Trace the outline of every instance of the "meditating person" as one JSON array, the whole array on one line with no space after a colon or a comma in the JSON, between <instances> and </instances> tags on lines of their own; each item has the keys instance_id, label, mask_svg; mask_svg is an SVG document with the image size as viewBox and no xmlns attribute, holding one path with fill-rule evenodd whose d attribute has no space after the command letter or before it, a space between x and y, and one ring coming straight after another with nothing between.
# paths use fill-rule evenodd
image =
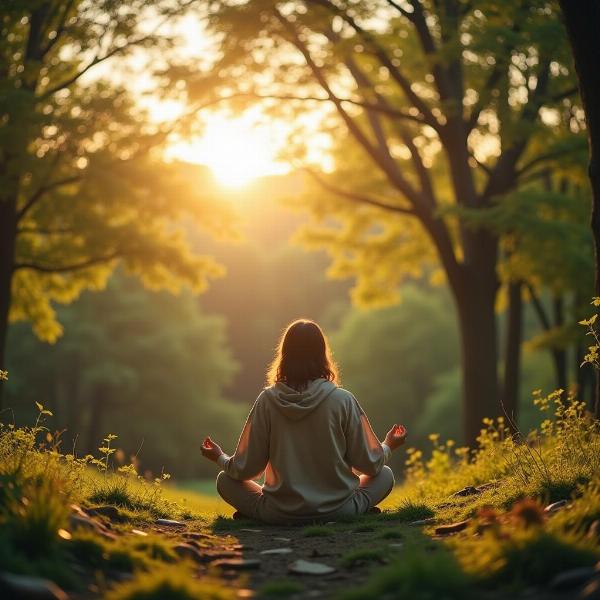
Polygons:
<instances>
[{"instance_id":1,"label":"meditating person","mask_svg":"<svg viewBox=\"0 0 600 600\"><path fill-rule=\"evenodd\" d=\"M325 336L317 323L307 320L297 320L289 325L281 338L275 358L268 372L268 387L261 392L251 410L243 429L234 454L229 457L209 436L204 440L201 450L204 456L218 464L222 470L218 475L216 484L219 495L237 511L236 516L242 516L273 524L292 524L334 519L367 513L388 496L394 485L393 471L386 465L393 450L405 443L406 429L396 423L388 432L382 444L376 436L365 413L354 396L348 391L338 386L338 373ZM263 486L254 482L264 474Z\"/></svg>"}]
</instances>

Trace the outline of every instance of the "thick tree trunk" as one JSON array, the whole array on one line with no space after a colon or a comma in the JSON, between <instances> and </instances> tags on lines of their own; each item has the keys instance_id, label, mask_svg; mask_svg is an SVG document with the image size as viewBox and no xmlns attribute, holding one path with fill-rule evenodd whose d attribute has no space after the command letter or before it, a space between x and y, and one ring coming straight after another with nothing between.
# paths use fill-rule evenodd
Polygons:
<instances>
[{"instance_id":1,"label":"thick tree trunk","mask_svg":"<svg viewBox=\"0 0 600 600\"><path fill-rule=\"evenodd\" d=\"M8 321L11 299L11 289L14 265L16 233L16 201L6 198L0 198L0 369L6 370L6 346L8 331ZM2 407L2 398L3 386L0 384L0 410Z\"/></svg>"},{"instance_id":2,"label":"thick tree trunk","mask_svg":"<svg viewBox=\"0 0 600 600\"><path fill-rule=\"evenodd\" d=\"M509 299L508 313L506 324L506 334L504 358L504 381L502 395L503 410L508 418L511 429L517 424L520 381L520 368L523 312L522 285L521 281L510 282L508 291Z\"/></svg>"},{"instance_id":3,"label":"thick tree trunk","mask_svg":"<svg viewBox=\"0 0 600 600\"><path fill-rule=\"evenodd\" d=\"M600 297L600 70L597 66L600 62L600 3L596 0L560 0L566 27L573 51L575 66L578 75L580 91L585 112L590 145L589 175L592 187L593 199L591 222L594 240L596 267L595 287L596 295ZM595 414L600 418L600 373L596 373Z\"/></svg>"},{"instance_id":4,"label":"thick tree trunk","mask_svg":"<svg viewBox=\"0 0 600 600\"><path fill-rule=\"evenodd\" d=\"M482 427L482 420L486 417L495 417L501 414L498 396L497 361L498 356L497 345L497 329L495 309L497 286L494 263L492 273L488 273L488 277L468 277L461 291L456 297L460 326L463 387L463 420L464 442L471 447L475 447L477 438Z\"/></svg>"}]
</instances>

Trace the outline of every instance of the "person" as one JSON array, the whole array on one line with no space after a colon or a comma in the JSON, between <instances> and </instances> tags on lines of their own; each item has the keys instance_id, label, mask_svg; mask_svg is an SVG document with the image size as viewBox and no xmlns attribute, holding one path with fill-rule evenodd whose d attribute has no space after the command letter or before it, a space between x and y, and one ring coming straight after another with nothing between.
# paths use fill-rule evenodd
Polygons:
<instances>
[{"instance_id":1,"label":"person","mask_svg":"<svg viewBox=\"0 0 600 600\"><path fill-rule=\"evenodd\" d=\"M382 444L376 436L365 413L352 393L338 386L339 375L326 339L321 329L314 321L301 319L290 324L282 336L267 376L269 385L258 396L245 423L234 454L229 457L209 436L204 439L201 449L203 456L215 462L223 470L217 475L216 486L221 497L238 511L234 516L245 517L272 524L288 524L335 520L368 512L389 495L394 485L393 471L386 465L392 452L404 443L407 429L396 423L388 432ZM265 475L262 487L254 481Z\"/></svg>"}]
</instances>

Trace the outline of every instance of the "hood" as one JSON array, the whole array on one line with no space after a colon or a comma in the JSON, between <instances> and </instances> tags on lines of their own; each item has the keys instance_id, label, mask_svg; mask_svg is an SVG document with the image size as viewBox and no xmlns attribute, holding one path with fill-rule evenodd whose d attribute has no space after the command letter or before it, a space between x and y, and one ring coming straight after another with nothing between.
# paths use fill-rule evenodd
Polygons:
<instances>
[{"instance_id":1,"label":"hood","mask_svg":"<svg viewBox=\"0 0 600 600\"><path fill-rule=\"evenodd\" d=\"M299 420L305 417L314 411L337 387L333 382L321 378L311 381L305 390L299 392L281 382L279 382L265 390L266 394L284 416L292 420Z\"/></svg>"}]
</instances>

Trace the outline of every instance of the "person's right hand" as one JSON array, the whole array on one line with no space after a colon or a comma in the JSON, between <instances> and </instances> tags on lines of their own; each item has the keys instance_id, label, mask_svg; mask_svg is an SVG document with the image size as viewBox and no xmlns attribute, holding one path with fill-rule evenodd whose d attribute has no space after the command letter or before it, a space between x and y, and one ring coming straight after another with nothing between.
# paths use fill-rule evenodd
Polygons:
<instances>
[{"instance_id":1,"label":"person's right hand","mask_svg":"<svg viewBox=\"0 0 600 600\"><path fill-rule=\"evenodd\" d=\"M201 452L204 457L216 463L218 459L223 453L222 448L209 437L206 437L203 442L201 446Z\"/></svg>"},{"instance_id":2,"label":"person's right hand","mask_svg":"<svg viewBox=\"0 0 600 600\"><path fill-rule=\"evenodd\" d=\"M395 424L386 435L384 442L391 450L394 450L405 443L407 432L406 428L403 425Z\"/></svg>"}]
</instances>

